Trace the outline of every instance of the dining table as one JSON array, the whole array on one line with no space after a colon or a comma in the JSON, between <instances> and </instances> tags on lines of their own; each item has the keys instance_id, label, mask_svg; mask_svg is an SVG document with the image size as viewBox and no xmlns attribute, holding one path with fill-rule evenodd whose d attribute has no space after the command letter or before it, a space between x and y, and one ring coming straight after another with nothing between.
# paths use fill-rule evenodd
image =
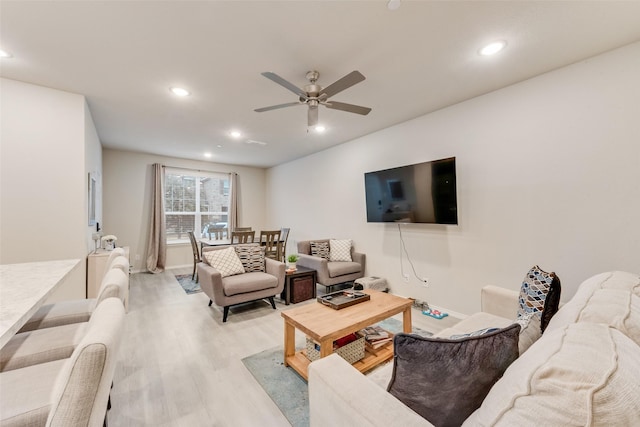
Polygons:
<instances>
[{"instance_id":1,"label":"dining table","mask_svg":"<svg viewBox=\"0 0 640 427\"><path fill-rule=\"evenodd\" d=\"M198 240L200 244L200 252L202 255L202 251L205 246L222 246L231 245L232 243L231 239L212 239L200 238L196 240ZM255 243L261 243L263 246L266 242L263 240L259 242L260 236L256 236ZM279 242L280 246L284 244L284 240L280 240Z\"/></svg>"},{"instance_id":2,"label":"dining table","mask_svg":"<svg viewBox=\"0 0 640 427\"><path fill-rule=\"evenodd\" d=\"M47 299L72 271L81 264L81 259L69 259L63 260L34 262L0 265L0 348L6 344L47 300Z\"/></svg>"}]
</instances>

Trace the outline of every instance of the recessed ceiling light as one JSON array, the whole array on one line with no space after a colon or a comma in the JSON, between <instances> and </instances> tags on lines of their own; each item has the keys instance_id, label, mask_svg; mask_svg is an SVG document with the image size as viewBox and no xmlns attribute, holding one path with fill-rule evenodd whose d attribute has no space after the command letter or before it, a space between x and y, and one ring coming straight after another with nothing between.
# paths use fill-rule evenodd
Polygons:
<instances>
[{"instance_id":1,"label":"recessed ceiling light","mask_svg":"<svg viewBox=\"0 0 640 427\"><path fill-rule=\"evenodd\" d=\"M224 147L220 144L219 144L215 147L220 148Z\"/></svg>"},{"instance_id":2,"label":"recessed ceiling light","mask_svg":"<svg viewBox=\"0 0 640 427\"><path fill-rule=\"evenodd\" d=\"M230 136L237 139L241 137L242 135L242 133L236 130L233 130L229 132Z\"/></svg>"},{"instance_id":3,"label":"recessed ceiling light","mask_svg":"<svg viewBox=\"0 0 640 427\"><path fill-rule=\"evenodd\" d=\"M204 157L209 158L213 157L212 156L212 153L208 152L205 152L204 155Z\"/></svg>"},{"instance_id":4,"label":"recessed ceiling light","mask_svg":"<svg viewBox=\"0 0 640 427\"><path fill-rule=\"evenodd\" d=\"M400 7L401 3L401 1L399 0L389 0L387 4L387 8L392 11L396 10Z\"/></svg>"},{"instance_id":5,"label":"recessed ceiling light","mask_svg":"<svg viewBox=\"0 0 640 427\"><path fill-rule=\"evenodd\" d=\"M493 55L497 53L505 48L507 43L503 40L499 41L493 42L485 46L479 50L479 54L484 56L488 56Z\"/></svg>"},{"instance_id":6,"label":"recessed ceiling light","mask_svg":"<svg viewBox=\"0 0 640 427\"><path fill-rule=\"evenodd\" d=\"M315 128L315 131L319 133L321 133L325 131L326 129L325 127L321 125L317 125Z\"/></svg>"},{"instance_id":7,"label":"recessed ceiling light","mask_svg":"<svg viewBox=\"0 0 640 427\"><path fill-rule=\"evenodd\" d=\"M0 58L11 58L13 55L9 52L2 49L0 49Z\"/></svg>"},{"instance_id":8,"label":"recessed ceiling light","mask_svg":"<svg viewBox=\"0 0 640 427\"><path fill-rule=\"evenodd\" d=\"M191 93L187 90L183 88L176 87L172 87L170 88L171 92L177 96L183 97L191 95L189 94Z\"/></svg>"}]
</instances>

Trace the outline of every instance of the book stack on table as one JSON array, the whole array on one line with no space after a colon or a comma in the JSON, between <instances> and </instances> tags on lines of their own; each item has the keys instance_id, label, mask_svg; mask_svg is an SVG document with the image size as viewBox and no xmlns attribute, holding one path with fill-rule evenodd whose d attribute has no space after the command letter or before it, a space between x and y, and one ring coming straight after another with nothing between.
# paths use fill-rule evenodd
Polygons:
<instances>
[{"instance_id":1,"label":"book stack on table","mask_svg":"<svg viewBox=\"0 0 640 427\"><path fill-rule=\"evenodd\" d=\"M365 328L357 332L358 335L365 338L365 346L369 349L376 350L392 342L393 338L393 334L385 330L381 326L374 325Z\"/></svg>"}]
</instances>

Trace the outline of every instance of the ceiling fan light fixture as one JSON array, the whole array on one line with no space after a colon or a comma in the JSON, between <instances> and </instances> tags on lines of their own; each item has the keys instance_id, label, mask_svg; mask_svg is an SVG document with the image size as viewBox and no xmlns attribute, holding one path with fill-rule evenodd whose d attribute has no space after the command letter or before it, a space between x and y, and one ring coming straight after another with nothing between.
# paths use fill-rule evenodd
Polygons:
<instances>
[{"instance_id":1,"label":"ceiling fan light fixture","mask_svg":"<svg viewBox=\"0 0 640 427\"><path fill-rule=\"evenodd\" d=\"M496 41L489 44L485 46L479 50L479 54L483 56L490 56L495 54L499 52L505 48L507 44L507 42L503 40L499 40L501 41Z\"/></svg>"},{"instance_id":2,"label":"ceiling fan light fixture","mask_svg":"<svg viewBox=\"0 0 640 427\"><path fill-rule=\"evenodd\" d=\"M190 92L187 90L183 88L177 87L171 87L170 89L173 94L180 97L185 97L190 95Z\"/></svg>"},{"instance_id":3,"label":"ceiling fan light fixture","mask_svg":"<svg viewBox=\"0 0 640 427\"><path fill-rule=\"evenodd\" d=\"M235 139L240 139L238 138L242 137L242 133L240 131L236 130L233 130L229 132L229 134L230 136Z\"/></svg>"},{"instance_id":4,"label":"ceiling fan light fixture","mask_svg":"<svg viewBox=\"0 0 640 427\"><path fill-rule=\"evenodd\" d=\"M3 49L0 49L0 58L10 58L14 56L9 52Z\"/></svg>"}]
</instances>

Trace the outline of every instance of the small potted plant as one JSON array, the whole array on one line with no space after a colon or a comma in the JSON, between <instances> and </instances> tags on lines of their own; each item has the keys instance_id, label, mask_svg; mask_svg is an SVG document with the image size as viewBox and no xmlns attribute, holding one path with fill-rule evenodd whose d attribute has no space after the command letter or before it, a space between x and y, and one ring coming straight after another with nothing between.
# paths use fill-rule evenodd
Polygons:
<instances>
[{"instance_id":1,"label":"small potted plant","mask_svg":"<svg viewBox=\"0 0 640 427\"><path fill-rule=\"evenodd\" d=\"M287 257L287 261L289 266L289 269L296 270L296 263L299 258L298 255L294 254L292 254Z\"/></svg>"}]
</instances>

